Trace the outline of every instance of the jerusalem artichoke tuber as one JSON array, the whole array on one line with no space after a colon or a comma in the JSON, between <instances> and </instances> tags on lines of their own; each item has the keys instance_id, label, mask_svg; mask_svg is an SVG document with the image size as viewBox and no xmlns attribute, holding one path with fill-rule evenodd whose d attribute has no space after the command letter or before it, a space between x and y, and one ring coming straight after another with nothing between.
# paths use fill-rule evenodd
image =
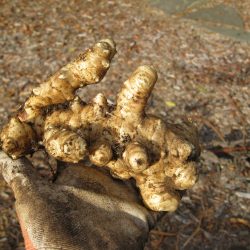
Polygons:
<instances>
[{"instance_id":1,"label":"jerusalem artichoke tuber","mask_svg":"<svg viewBox=\"0 0 250 250\"><path fill-rule=\"evenodd\" d=\"M194 161L198 156L200 151L196 129L192 124L188 123L181 127L164 123L160 118L144 114L145 106L157 79L156 70L150 66L140 66L125 83L117 98L117 104L115 108L108 105L107 99L102 94L98 94L89 104L85 104L79 97L75 96L75 90L88 84L96 83L102 79L109 66L110 62L116 51L114 41L107 39L99 42L93 48L86 51L84 55L61 69L46 82L33 90L33 94L25 103L22 110L18 113L17 117L11 119L1 132L2 149L12 157L17 158L37 149L38 141L42 141L47 152L57 159L67 162L79 162L87 157L93 165L109 168L114 177L122 179L134 178L143 198L144 204L155 211L174 211L179 204L180 196L178 191L192 187L197 180L197 176Z\"/></svg>"}]
</instances>

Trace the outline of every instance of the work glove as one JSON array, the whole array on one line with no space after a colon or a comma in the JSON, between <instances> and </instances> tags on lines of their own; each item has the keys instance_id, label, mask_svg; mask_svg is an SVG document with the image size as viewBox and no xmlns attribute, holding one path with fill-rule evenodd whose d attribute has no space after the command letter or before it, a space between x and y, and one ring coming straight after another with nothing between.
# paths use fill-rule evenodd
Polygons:
<instances>
[{"instance_id":1,"label":"work glove","mask_svg":"<svg viewBox=\"0 0 250 250\"><path fill-rule=\"evenodd\" d=\"M3 152L0 152L0 172L13 191L16 201L15 206L27 250L40 249L63 249L67 250L88 249L142 249L147 239L149 228L153 226L157 216L144 207L137 191L129 181L123 181L112 178L107 171L93 166L89 167L82 164L67 164L54 183L42 178L28 160L24 158L16 160L13 160Z\"/></svg>"}]
</instances>

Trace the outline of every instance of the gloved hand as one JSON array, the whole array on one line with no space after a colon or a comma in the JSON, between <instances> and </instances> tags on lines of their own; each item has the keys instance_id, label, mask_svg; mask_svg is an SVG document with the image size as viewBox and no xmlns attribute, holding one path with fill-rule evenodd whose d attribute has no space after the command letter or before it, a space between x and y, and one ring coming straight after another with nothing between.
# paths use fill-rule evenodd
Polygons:
<instances>
[{"instance_id":1,"label":"gloved hand","mask_svg":"<svg viewBox=\"0 0 250 250\"><path fill-rule=\"evenodd\" d=\"M149 228L154 225L155 221L156 215L145 208L142 204L137 191L130 182L126 182L112 178L109 173L102 169L93 167L87 167L80 164L68 166L62 172L53 184L44 179L42 179L28 160L24 158L17 160L13 160L7 156L4 152L0 152L0 172L13 191L16 201L16 209L24 238L25 244L27 250L36 249L110 249L141 249L146 241Z\"/></svg>"}]
</instances>

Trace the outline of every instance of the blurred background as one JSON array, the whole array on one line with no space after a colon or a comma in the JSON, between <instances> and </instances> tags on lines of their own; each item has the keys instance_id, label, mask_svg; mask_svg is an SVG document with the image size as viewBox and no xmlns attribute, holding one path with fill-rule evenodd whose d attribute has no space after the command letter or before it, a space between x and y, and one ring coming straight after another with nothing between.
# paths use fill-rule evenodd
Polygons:
<instances>
[{"instance_id":1,"label":"blurred background","mask_svg":"<svg viewBox=\"0 0 250 250\"><path fill-rule=\"evenodd\" d=\"M150 233L146 249L243 249L249 249L250 243L250 185L250 56L250 0L244 0L129 0L81 0L39 0L35 1L21 0L0 0L0 128L5 124L8 118L28 96L33 88L46 79L54 72L101 38L113 37L117 44L118 53L113 60L111 68L101 84L80 90L79 94L85 101L101 91L115 103L116 93L132 71L142 64L151 64L157 67L159 78L149 102L148 113L154 113L169 122L174 122L187 116L195 121L199 129L202 151L198 168L200 178L195 187L186 193L178 210L173 213L166 213ZM0 177L0 249L25 249L14 209L14 198L11 191ZM50 175L44 161L45 156L37 154L32 159L42 175Z\"/></svg>"}]
</instances>

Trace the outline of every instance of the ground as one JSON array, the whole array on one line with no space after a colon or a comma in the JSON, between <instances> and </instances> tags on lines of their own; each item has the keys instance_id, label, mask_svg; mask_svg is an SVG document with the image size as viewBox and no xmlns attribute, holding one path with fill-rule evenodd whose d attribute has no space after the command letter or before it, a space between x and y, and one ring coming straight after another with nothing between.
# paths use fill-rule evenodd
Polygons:
<instances>
[{"instance_id":1,"label":"ground","mask_svg":"<svg viewBox=\"0 0 250 250\"><path fill-rule=\"evenodd\" d=\"M110 70L100 85L88 87L78 93L85 101L102 91L114 102L115 93L133 70L141 64L152 64L158 69L159 79L149 103L148 112L156 114L169 121L176 121L185 117L190 117L196 122L200 133L201 144L203 149L198 168L200 177L196 186L184 195L180 208L175 213L166 213L151 232L146 249L248 249L250 242L249 234L250 220L249 208L250 190L249 184L250 160L250 59L249 55L250 51L250 4L248 0L236 1L231 0L189 1L162 1L117 1L102 1L94 0L82 1L50 0L29 1L1 0L0 31L0 127L6 122L11 113L16 111L19 106L27 97L32 89L98 39L112 36L117 43L118 52L114 59ZM14 199L11 191L1 179L0 184L0 249L23 249L23 243L13 205ZM34 160L38 168L43 168L39 155Z\"/></svg>"}]
</instances>

